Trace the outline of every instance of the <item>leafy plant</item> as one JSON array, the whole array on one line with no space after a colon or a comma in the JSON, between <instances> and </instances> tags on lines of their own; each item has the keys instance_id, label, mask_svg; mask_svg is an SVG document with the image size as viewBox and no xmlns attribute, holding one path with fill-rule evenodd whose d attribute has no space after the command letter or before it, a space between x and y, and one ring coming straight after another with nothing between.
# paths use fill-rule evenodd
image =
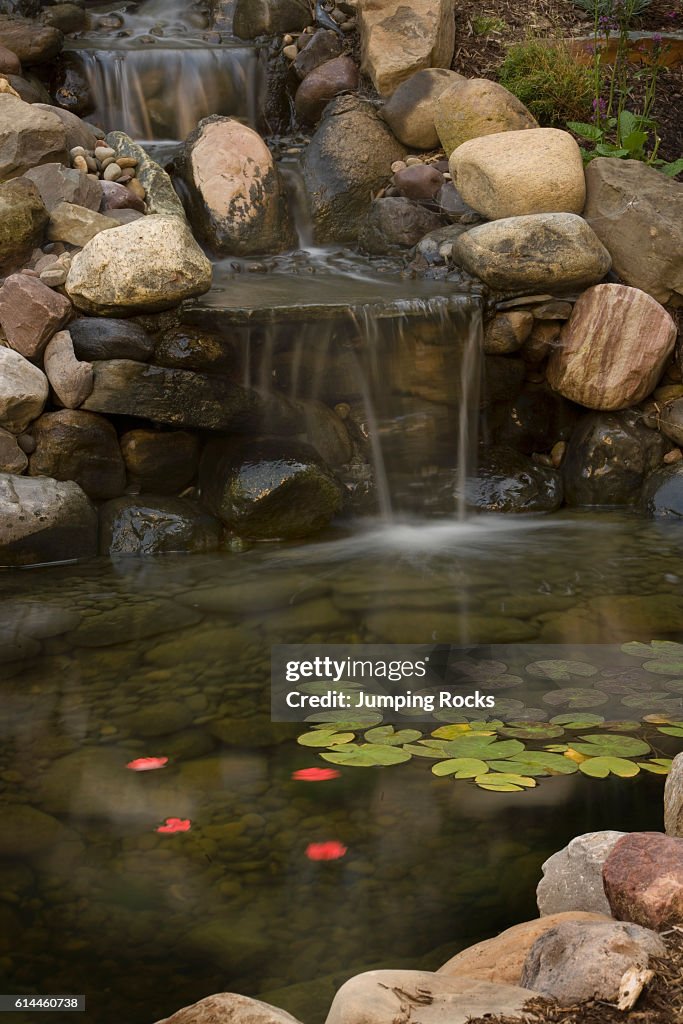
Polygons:
<instances>
[{"instance_id":1,"label":"leafy plant","mask_svg":"<svg viewBox=\"0 0 683 1024\"><path fill-rule=\"evenodd\" d=\"M670 162L666 162L656 157L652 160L647 151L651 133L657 134L654 120L636 115L627 110L622 110L618 117L609 117L602 121L601 125L570 121L566 126L582 139L595 143L592 151L580 146L581 151L585 164L597 157L612 157L640 160L652 164L668 176L674 177L683 171L683 158Z\"/></svg>"},{"instance_id":2,"label":"leafy plant","mask_svg":"<svg viewBox=\"0 0 683 1024\"><path fill-rule=\"evenodd\" d=\"M575 5L580 7L593 16L606 16L612 13L614 4L613 0L574 0ZM650 6L652 0L633 0L631 14L632 17L637 17Z\"/></svg>"},{"instance_id":3,"label":"leafy plant","mask_svg":"<svg viewBox=\"0 0 683 1024\"><path fill-rule=\"evenodd\" d=\"M476 16L472 19L472 24L475 34L480 35L487 35L493 32L500 33L504 32L507 27L506 22L499 17L482 15Z\"/></svg>"},{"instance_id":4,"label":"leafy plant","mask_svg":"<svg viewBox=\"0 0 683 1024\"><path fill-rule=\"evenodd\" d=\"M542 126L563 126L567 120L584 118L590 114L593 91L593 81L590 68L578 63L566 44L559 40L551 41L531 39L511 47L498 73L499 82L518 98L530 111Z\"/></svg>"}]
</instances>

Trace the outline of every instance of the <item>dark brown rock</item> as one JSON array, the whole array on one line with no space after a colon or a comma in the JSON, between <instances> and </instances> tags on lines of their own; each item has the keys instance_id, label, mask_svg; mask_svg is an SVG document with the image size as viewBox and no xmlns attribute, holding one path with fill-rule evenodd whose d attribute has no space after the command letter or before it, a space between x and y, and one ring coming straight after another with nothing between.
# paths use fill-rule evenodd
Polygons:
<instances>
[{"instance_id":1,"label":"dark brown rock","mask_svg":"<svg viewBox=\"0 0 683 1024\"><path fill-rule=\"evenodd\" d=\"M359 87L359 71L354 61L349 56L340 56L324 63L311 72L300 85L295 96L295 106L297 114L302 120L310 124L316 123L320 118L326 105L335 97L342 93L353 92Z\"/></svg>"},{"instance_id":2,"label":"dark brown rock","mask_svg":"<svg viewBox=\"0 0 683 1024\"><path fill-rule=\"evenodd\" d=\"M333 59L341 54L343 45L338 34L334 30L320 29L310 36L310 41L300 50L292 66L298 78L302 81L312 72L321 65Z\"/></svg>"},{"instance_id":3,"label":"dark brown rock","mask_svg":"<svg viewBox=\"0 0 683 1024\"><path fill-rule=\"evenodd\" d=\"M36 186L25 179L16 179L0 185L0 267L18 267L41 242L47 222L47 212Z\"/></svg>"},{"instance_id":4,"label":"dark brown rock","mask_svg":"<svg viewBox=\"0 0 683 1024\"><path fill-rule=\"evenodd\" d=\"M424 164L409 166L394 173L394 185L402 195L412 200L425 201L434 199L441 189L445 182L444 175L432 165Z\"/></svg>"},{"instance_id":5,"label":"dark brown rock","mask_svg":"<svg viewBox=\"0 0 683 1024\"><path fill-rule=\"evenodd\" d=\"M417 203L405 198L397 197L387 197L375 201L359 236L359 244L362 249L373 254L383 254L398 248L409 248L417 244L425 235L441 226L442 222L440 217Z\"/></svg>"},{"instance_id":6,"label":"dark brown rock","mask_svg":"<svg viewBox=\"0 0 683 1024\"><path fill-rule=\"evenodd\" d=\"M683 839L666 836L660 832L628 833L614 846L603 867L603 882L613 916L620 920L633 922L656 931L683 925Z\"/></svg>"},{"instance_id":7,"label":"dark brown rock","mask_svg":"<svg viewBox=\"0 0 683 1024\"><path fill-rule=\"evenodd\" d=\"M88 361L122 359L144 362L151 357L154 347L154 341L141 326L131 320L100 317L81 317L71 323L69 328L77 358Z\"/></svg>"},{"instance_id":8,"label":"dark brown rock","mask_svg":"<svg viewBox=\"0 0 683 1024\"><path fill-rule=\"evenodd\" d=\"M237 364L237 354L234 347L230 342L201 330L188 327L180 327L164 333L157 342L154 352L154 362L162 366L211 373L225 373L234 370Z\"/></svg>"},{"instance_id":9,"label":"dark brown rock","mask_svg":"<svg viewBox=\"0 0 683 1024\"><path fill-rule=\"evenodd\" d=\"M143 492L161 494L174 494L179 492L193 480L198 468L200 447L197 436L183 431L167 432L139 429L128 432L121 437L120 445L130 483L140 488Z\"/></svg>"},{"instance_id":10,"label":"dark brown rock","mask_svg":"<svg viewBox=\"0 0 683 1024\"><path fill-rule=\"evenodd\" d=\"M22 69L21 62L15 53L4 46L0 46L0 74L5 75L13 75L18 76L22 74Z\"/></svg>"},{"instance_id":11,"label":"dark brown rock","mask_svg":"<svg viewBox=\"0 0 683 1024\"><path fill-rule=\"evenodd\" d=\"M100 510L100 553L108 555L120 554L141 555L175 552L204 552L216 550L220 546L223 535L222 524L189 500L158 495L141 498L129 496L118 498L103 505Z\"/></svg>"},{"instance_id":12,"label":"dark brown rock","mask_svg":"<svg viewBox=\"0 0 683 1024\"><path fill-rule=\"evenodd\" d=\"M41 27L31 20L22 18L0 17L0 45L14 53L23 65L29 66L48 62L55 58L61 51L63 40L62 32L55 28L47 26Z\"/></svg>"},{"instance_id":13,"label":"dark brown rock","mask_svg":"<svg viewBox=\"0 0 683 1024\"><path fill-rule=\"evenodd\" d=\"M44 414L32 425L32 435L36 445L29 464L29 475L51 477L61 481L74 480L88 496L96 500L107 500L122 494L126 485L126 472L115 429L105 418L86 411L65 409Z\"/></svg>"},{"instance_id":14,"label":"dark brown rock","mask_svg":"<svg viewBox=\"0 0 683 1024\"><path fill-rule=\"evenodd\" d=\"M38 278L20 274L11 274L0 288L0 322L10 347L30 359L39 358L51 337L68 322L73 308L67 298L44 285Z\"/></svg>"},{"instance_id":15,"label":"dark brown rock","mask_svg":"<svg viewBox=\"0 0 683 1024\"><path fill-rule=\"evenodd\" d=\"M20 99L29 104L42 103L49 103L50 99L50 95L39 80L33 75L26 77L15 75L7 75L7 79L12 87L19 96Z\"/></svg>"},{"instance_id":16,"label":"dark brown rock","mask_svg":"<svg viewBox=\"0 0 683 1024\"><path fill-rule=\"evenodd\" d=\"M102 180L100 184L101 188L101 201L99 207L99 212L105 213L110 210L129 209L144 213L146 208L144 201L132 193L128 188L115 182Z\"/></svg>"}]
</instances>

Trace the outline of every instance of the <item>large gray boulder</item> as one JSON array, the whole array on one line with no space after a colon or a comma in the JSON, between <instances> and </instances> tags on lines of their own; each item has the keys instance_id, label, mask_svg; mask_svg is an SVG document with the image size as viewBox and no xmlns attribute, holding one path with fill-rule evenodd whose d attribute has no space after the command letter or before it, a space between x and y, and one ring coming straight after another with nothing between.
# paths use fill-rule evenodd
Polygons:
<instances>
[{"instance_id":1,"label":"large gray boulder","mask_svg":"<svg viewBox=\"0 0 683 1024\"><path fill-rule=\"evenodd\" d=\"M0 184L0 268L13 267L21 264L41 242L48 218L47 212L36 185L25 179L19 179Z\"/></svg>"},{"instance_id":2,"label":"large gray boulder","mask_svg":"<svg viewBox=\"0 0 683 1024\"><path fill-rule=\"evenodd\" d=\"M125 315L163 310L177 305L184 299L204 293L211 287L212 267L194 239L185 221L177 216L150 215L134 222L99 233L74 257L66 282L67 293L80 310L98 315Z\"/></svg>"},{"instance_id":3,"label":"large gray boulder","mask_svg":"<svg viewBox=\"0 0 683 1024\"><path fill-rule=\"evenodd\" d=\"M335 98L326 108L322 120L305 153L303 164L304 183L310 199L317 241L356 241L361 222L370 209L373 194L385 185L391 173L391 163L406 156L406 150L396 139L370 103L353 96Z\"/></svg>"},{"instance_id":4,"label":"large gray boulder","mask_svg":"<svg viewBox=\"0 0 683 1024\"><path fill-rule=\"evenodd\" d=\"M263 35L273 35L299 31L311 24L312 18L311 7L307 0L236 0L233 19L233 30L235 35L243 39L250 39Z\"/></svg>"},{"instance_id":5,"label":"large gray boulder","mask_svg":"<svg viewBox=\"0 0 683 1024\"><path fill-rule=\"evenodd\" d=\"M626 284L642 289L662 303L672 302L676 305L683 304L683 184L636 160L616 160L608 158L599 158L590 162L586 170L587 197L583 215L611 255L613 268Z\"/></svg>"},{"instance_id":6,"label":"large gray boulder","mask_svg":"<svg viewBox=\"0 0 683 1024\"><path fill-rule=\"evenodd\" d=\"M82 489L75 482L62 482L43 477L38 478L0 474L0 565L13 566L44 563L69 559L92 557L97 553L97 513Z\"/></svg>"},{"instance_id":7,"label":"large gray boulder","mask_svg":"<svg viewBox=\"0 0 683 1024\"><path fill-rule=\"evenodd\" d=\"M542 866L543 876L537 888L537 902L541 916L576 910L612 915L604 889L602 877L603 866L609 854L618 841L626 833L615 831L602 831L577 836L564 848L551 856Z\"/></svg>"},{"instance_id":8,"label":"large gray boulder","mask_svg":"<svg viewBox=\"0 0 683 1024\"><path fill-rule=\"evenodd\" d=\"M66 140L66 131L59 117L53 113L24 102L11 94L0 93L0 181L20 176L26 171L38 165L53 162L69 164Z\"/></svg>"},{"instance_id":9,"label":"large gray boulder","mask_svg":"<svg viewBox=\"0 0 683 1024\"><path fill-rule=\"evenodd\" d=\"M186 141L180 164L195 227L210 247L225 254L246 255L283 250L293 239L286 227L286 208L279 175L272 156L266 144L255 131L234 118L213 116L201 121Z\"/></svg>"}]
</instances>

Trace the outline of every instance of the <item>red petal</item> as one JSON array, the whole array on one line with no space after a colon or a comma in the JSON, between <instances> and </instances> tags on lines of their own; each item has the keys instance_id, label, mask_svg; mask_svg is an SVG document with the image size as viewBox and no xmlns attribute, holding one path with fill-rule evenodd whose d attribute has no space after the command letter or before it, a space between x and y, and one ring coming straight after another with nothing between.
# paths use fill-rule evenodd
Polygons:
<instances>
[{"instance_id":1,"label":"red petal","mask_svg":"<svg viewBox=\"0 0 683 1024\"><path fill-rule=\"evenodd\" d=\"M347 847L337 841L329 841L321 843L312 843L307 846L306 851L306 855L310 860L317 861L326 861L340 859L347 853Z\"/></svg>"},{"instance_id":2,"label":"red petal","mask_svg":"<svg viewBox=\"0 0 683 1024\"><path fill-rule=\"evenodd\" d=\"M167 818L164 825L157 827L156 832L166 834L170 833L185 832L189 831L191 827L191 822L189 819Z\"/></svg>"},{"instance_id":3,"label":"red petal","mask_svg":"<svg viewBox=\"0 0 683 1024\"><path fill-rule=\"evenodd\" d=\"M164 767L168 762L168 757L142 757L133 760L127 763L126 767L134 771L138 772L155 770Z\"/></svg>"},{"instance_id":4,"label":"red petal","mask_svg":"<svg viewBox=\"0 0 683 1024\"><path fill-rule=\"evenodd\" d=\"M340 777L341 773L338 770L330 768L312 767L310 768L300 769L292 773L292 779L298 781L307 781L311 782L331 780Z\"/></svg>"}]
</instances>

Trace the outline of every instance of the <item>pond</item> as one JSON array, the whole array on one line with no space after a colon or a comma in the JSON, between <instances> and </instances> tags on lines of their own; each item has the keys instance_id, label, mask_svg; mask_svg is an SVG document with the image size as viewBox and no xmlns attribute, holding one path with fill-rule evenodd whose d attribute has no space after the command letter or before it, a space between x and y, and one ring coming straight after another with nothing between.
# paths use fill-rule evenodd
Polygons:
<instances>
[{"instance_id":1,"label":"pond","mask_svg":"<svg viewBox=\"0 0 683 1024\"><path fill-rule=\"evenodd\" d=\"M612 514L537 518L480 517L461 524L410 520L392 525L357 524L304 546L270 545L218 555L102 560L15 572L3 578L3 746L0 754L4 868L0 892L0 977L7 993L85 992L90 1019L102 1024L146 1024L214 991L236 991L264 999L311 1023L323 1020L335 989L349 976L375 965L436 968L457 950L535 914L534 894L542 862L576 834L599 829L660 829L663 777L643 770L634 778L538 777L536 787L514 792L485 792L473 780L434 776L428 758L372 769L338 766L330 779L312 782L292 777L300 768L330 767L316 749L296 743L309 725L270 722L270 645L276 643L508 643L547 655L549 645L616 645L631 641L680 640L683 626L680 556L683 528ZM625 705L614 717L638 721L654 709L676 722L677 682L655 675L649 689L631 675L623 687L611 685L612 699ZM672 756L681 739L661 734L651 718L628 737L647 735L656 756ZM136 771L126 766L144 758L169 758L161 771ZM540 709L545 720L582 704L555 701ZM525 721L524 709L515 704L506 717ZM652 691L654 704L628 698ZM557 680L540 686L549 691L568 686ZM524 688L503 695L526 700ZM405 719L427 735L432 727Z\"/></svg>"}]
</instances>

